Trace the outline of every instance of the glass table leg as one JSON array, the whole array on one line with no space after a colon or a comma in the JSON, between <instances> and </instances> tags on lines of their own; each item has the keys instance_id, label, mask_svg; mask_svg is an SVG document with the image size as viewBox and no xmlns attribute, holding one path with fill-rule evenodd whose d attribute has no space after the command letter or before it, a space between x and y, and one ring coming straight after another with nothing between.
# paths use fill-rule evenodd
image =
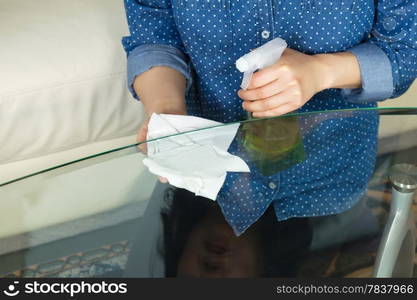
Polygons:
<instances>
[{"instance_id":1,"label":"glass table leg","mask_svg":"<svg viewBox=\"0 0 417 300\"><path fill-rule=\"evenodd\" d=\"M374 271L374 277L411 277L413 273L413 263L415 254L416 240L416 230L411 209L415 192L417 189L417 167L406 164L398 164L393 167L391 171L390 178L393 188L392 201L388 221L385 227L381 242L378 251Z\"/></svg>"}]
</instances>

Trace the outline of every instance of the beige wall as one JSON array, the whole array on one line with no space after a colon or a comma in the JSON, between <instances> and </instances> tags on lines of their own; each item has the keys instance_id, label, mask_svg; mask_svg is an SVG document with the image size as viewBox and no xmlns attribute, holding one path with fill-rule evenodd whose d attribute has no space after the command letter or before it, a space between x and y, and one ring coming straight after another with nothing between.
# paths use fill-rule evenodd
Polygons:
<instances>
[{"instance_id":1,"label":"beige wall","mask_svg":"<svg viewBox=\"0 0 417 300\"><path fill-rule=\"evenodd\" d=\"M404 116L401 123L390 122L386 117L380 124L380 135L384 137L385 136L390 136L397 135L401 132L408 132L417 130L417 117L413 115L410 115L406 117ZM402 96L396 99L392 99L379 103L379 107L417 107L417 80L410 89ZM398 120L398 118L395 119Z\"/></svg>"},{"instance_id":2,"label":"beige wall","mask_svg":"<svg viewBox=\"0 0 417 300\"><path fill-rule=\"evenodd\" d=\"M400 98L387 100L388 101L381 102L379 106L384 107L417 107L417 80L410 89L402 96Z\"/></svg>"}]
</instances>

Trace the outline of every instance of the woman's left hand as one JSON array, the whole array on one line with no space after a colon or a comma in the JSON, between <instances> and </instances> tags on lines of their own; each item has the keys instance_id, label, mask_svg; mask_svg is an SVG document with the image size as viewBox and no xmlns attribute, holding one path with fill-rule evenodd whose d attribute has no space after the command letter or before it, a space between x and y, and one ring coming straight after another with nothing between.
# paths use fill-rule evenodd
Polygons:
<instances>
[{"instance_id":1,"label":"woman's left hand","mask_svg":"<svg viewBox=\"0 0 417 300\"><path fill-rule=\"evenodd\" d=\"M316 56L304 54L298 51L287 48L278 62L271 66L254 73L249 86L247 90L239 90L238 96L244 100L243 107L246 111L251 112L254 117L267 117L276 116L288 113L301 107L317 93L326 88L328 85L324 70L325 66L321 62Z\"/></svg>"}]
</instances>

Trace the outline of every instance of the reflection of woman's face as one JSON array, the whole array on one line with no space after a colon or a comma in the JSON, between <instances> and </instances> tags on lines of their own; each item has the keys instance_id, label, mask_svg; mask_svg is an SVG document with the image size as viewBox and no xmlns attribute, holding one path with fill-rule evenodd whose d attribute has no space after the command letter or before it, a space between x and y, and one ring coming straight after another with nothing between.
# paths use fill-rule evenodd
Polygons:
<instances>
[{"instance_id":1,"label":"reflection of woman's face","mask_svg":"<svg viewBox=\"0 0 417 300\"><path fill-rule=\"evenodd\" d=\"M239 237L236 237L231 228L226 222L218 207L212 207L208 212L204 218L198 222L191 232L179 262L178 271L178 277L260 277L262 270L261 253L258 239L254 228L249 229L247 232Z\"/></svg>"}]
</instances>

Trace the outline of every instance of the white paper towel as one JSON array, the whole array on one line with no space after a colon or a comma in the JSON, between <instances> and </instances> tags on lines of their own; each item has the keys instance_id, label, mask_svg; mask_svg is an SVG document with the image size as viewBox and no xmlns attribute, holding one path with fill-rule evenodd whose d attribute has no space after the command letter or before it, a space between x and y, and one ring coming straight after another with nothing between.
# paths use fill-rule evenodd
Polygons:
<instances>
[{"instance_id":1,"label":"white paper towel","mask_svg":"<svg viewBox=\"0 0 417 300\"><path fill-rule=\"evenodd\" d=\"M177 187L186 189L200 196L215 200L225 180L227 172L250 172L248 165L240 158L227 152L236 134L240 123L200 131L176 135L147 143L148 157L143 162L153 174L167 178L169 183ZM206 119L190 116L159 114L153 114L149 122L147 140L155 139L183 132L221 125L221 123Z\"/></svg>"}]
</instances>

